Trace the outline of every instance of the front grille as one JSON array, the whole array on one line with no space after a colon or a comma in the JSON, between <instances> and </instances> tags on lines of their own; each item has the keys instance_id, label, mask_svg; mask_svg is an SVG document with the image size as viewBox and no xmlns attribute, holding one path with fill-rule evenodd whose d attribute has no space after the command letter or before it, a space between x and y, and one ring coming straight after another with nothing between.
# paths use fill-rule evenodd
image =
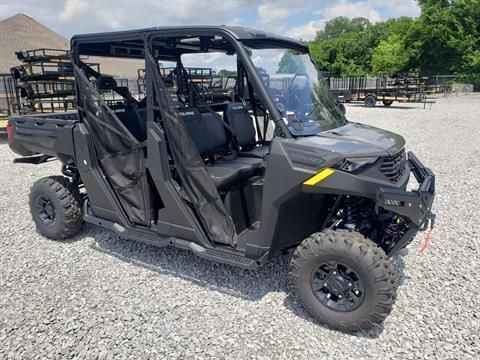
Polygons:
<instances>
[{"instance_id":1,"label":"front grille","mask_svg":"<svg viewBox=\"0 0 480 360\"><path fill-rule=\"evenodd\" d=\"M398 181L404 174L405 170L406 156L405 150L403 149L395 155L388 157L384 157L380 168L382 173L391 181L394 182Z\"/></svg>"}]
</instances>

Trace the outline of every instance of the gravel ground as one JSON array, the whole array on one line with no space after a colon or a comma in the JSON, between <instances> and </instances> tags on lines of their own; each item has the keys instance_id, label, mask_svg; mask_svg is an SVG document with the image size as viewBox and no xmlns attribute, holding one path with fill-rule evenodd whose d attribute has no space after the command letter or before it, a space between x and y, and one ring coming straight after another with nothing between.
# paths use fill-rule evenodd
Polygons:
<instances>
[{"instance_id":1,"label":"gravel ground","mask_svg":"<svg viewBox=\"0 0 480 360\"><path fill-rule=\"evenodd\" d=\"M475 359L480 357L479 265L480 171L480 96L468 95L439 100L429 109L404 105L369 109L349 104L346 109L350 119L389 129L405 136L408 145L437 175L437 195L435 206L438 222L429 250L425 254L418 251L425 234L419 235L410 247L393 260L400 273L401 285L394 310L382 326L368 332L344 334L314 323L288 295L286 278L288 258L282 258L256 271L247 271L200 259L185 251L166 248L160 249L120 239L110 232L87 224L76 238L64 243L47 240L36 232L28 212L27 197L29 187L37 178L59 173L59 164L54 162L39 166L12 164L13 155L3 139L0 144L0 216L2 223L0 230L0 358L213 358L260 359L332 357L338 358Z\"/></svg>"}]
</instances>

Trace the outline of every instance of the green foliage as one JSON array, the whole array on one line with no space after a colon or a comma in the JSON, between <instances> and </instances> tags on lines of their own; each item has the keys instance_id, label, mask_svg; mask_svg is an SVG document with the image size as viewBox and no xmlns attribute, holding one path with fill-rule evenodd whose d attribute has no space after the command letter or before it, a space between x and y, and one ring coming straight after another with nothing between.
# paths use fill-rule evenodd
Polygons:
<instances>
[{"instance_id":1,"label":"green foliage","mask_svg":"<svg viewBox=\"0 0 480 360\"><path fill-rule=\"evenodd\" d=\"M286 51L282 57L278 65L279 69L278 67L277 73L295 73L299 70L299 66L295 60L295 59L290 51Z\"/></svg>"},{"instance_id":2,"label":"green foliage","mask_svg":"<svg viewBox=\"0 0 480 360\"><path fill-rule=\"evenodd\" d=\"M383 75L390 76L395 73L404 71L409 60L409 56L405 49L405 45L400 35L396 34L393 34L386 39L380 42L373 52L371 61L373 74L381 76Z\"/></svg>"},{"instance_id":3,"label":"green foliage","mask_svg":"<svg viewBox=\"0 0 480 360\"><path fill-rule=\"evenodd\" d=\"M237 72L235 71L223 69L220 69L217 75L225 77L229 77L236 76L237 74Z\"/></svg>"},{"instance_id":4,"label":"green foliage","mask_svg":"<svg viewBox=\"0 0 480 360\"><path fill-rule=\"evenodd\" d=\"M355 18L337 17L327 22L324 30L318 32L316 38L308 43L313 60L321 70L330 72L334 76L370 75L400 71L409 72L416 72L427 75L440 74L466 74L475 84L480 77L480 0L417 0L421 9L421 15L417 19L402 17L372 24L366 18Z\"/></svg>"}]
</instances>

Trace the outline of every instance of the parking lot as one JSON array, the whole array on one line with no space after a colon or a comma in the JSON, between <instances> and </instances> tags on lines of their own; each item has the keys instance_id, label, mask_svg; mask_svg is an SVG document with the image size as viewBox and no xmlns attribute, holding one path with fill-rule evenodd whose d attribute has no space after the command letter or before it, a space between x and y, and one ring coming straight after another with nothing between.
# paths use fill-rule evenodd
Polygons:
<instances>
[{"instance_id":1,"label":"parking lot","mask_svg":"<svg viewBox=\"0 0 480 360\"><path fill-rule=\"evenodd\" d=\"M119 238L109 231L87 224L79 235L67 242L58 242L45 239L36 232L28 210L28 190L37 178L60 173L60 164L54 161L38 166L11 163L15 156L9 149L5 138L0 141L0 358L96 358L233 358L237 359L320 358L342 358L473 359L480 356L480 95L476 94L442 98L425 110L421 104L394 104L390 107L367 108L354 104L347 104L347 118L384 128L403 135L408 147L437 175L437 195L434 205L438 220L429 249L423 253L418 252L426 233L420 233L409 248L393 259L400 276L398 298L393 311L382 326L368 332L347 334L332 330L313 322L292 299L287 288L288 255L255 271L248 271L200 259L186 251L148 246Z\"/></svg>"}]
</instances>

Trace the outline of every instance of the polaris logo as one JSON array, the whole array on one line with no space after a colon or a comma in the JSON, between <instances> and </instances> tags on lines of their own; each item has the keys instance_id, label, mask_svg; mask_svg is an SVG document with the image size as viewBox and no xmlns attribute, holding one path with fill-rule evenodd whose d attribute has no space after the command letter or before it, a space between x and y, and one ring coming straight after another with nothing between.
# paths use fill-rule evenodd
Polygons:
<instances>
[{"instance_id":1,"label":"polaris logo","mask_svg":"<svg viewBox=\"0 0 480 360\"><path fill-rule=\"evenodd\" d=\"M232 110L242 110L245 108L242 106L234 106L233 105Z\"/></svg>"},{"instance_id":2,"label":"polaris logo","mask_svg":"<svg viewBox=\"0 0 480 360\"><path fill-rule=\"evenodd\" d=\"M385 199L385 205L392 206L403 206L402 201L391 199Z\"/></svg>"},{"instance_id":3,"label":"polaris logo","mask_svg":"<svg viewBox=\"0 0 480 360\"><path fill-rule=\"evenodd\" d=\"M194 115L194 112L192 111L188 111L184 112L179 112L179 115L184 116L190 116Z\"/></svg>"}]
</instances>

